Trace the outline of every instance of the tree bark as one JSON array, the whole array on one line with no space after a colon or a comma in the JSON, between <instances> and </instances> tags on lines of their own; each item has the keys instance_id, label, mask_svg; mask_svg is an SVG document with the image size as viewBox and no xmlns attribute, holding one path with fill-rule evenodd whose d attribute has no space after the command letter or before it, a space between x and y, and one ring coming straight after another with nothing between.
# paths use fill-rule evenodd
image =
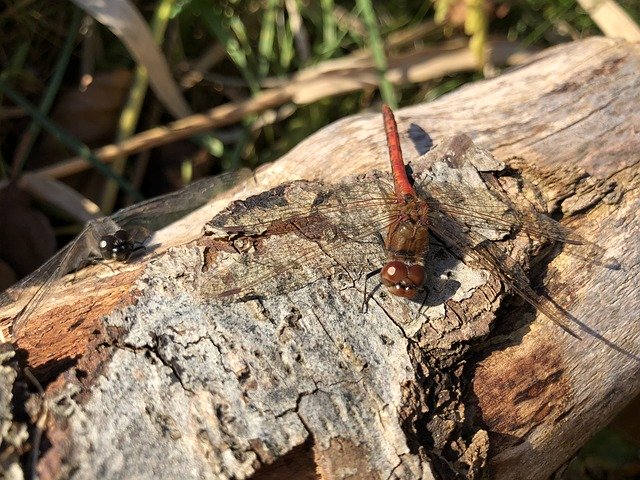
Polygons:
<instances>
[{"instance_id":1,"label":"tree bark","mask_svg":"<svg viewBox=\"0 0 640 480\"><path fill-rule=\"evenodd\" d=\"M201 230L232 198L243 198L296 178L336 183L350 175L389 168L380 113L352 116L324 128L278 161L259 170L254 181L224 195L200 211L155 236L156 249L138 261L112 271L102 266L87 267L69 284L61 284L15 342L20 359L27 361L45 387L47 447L37 464L41 477L106 478L455 478L536 479L549 477L640 391L639 298L638 198L640 45L594 38L547 50L527 64L491 80L479 81L430 103L397 111L404 155L418 169L454 133L465 133L499 160L480 171L499 171L499 184L509 193L536 193L528 201L563 219L563 223L603 247L623 265L615 272L566 253L531 261L537 247L521 237L501 242L553 300L576 318L582 340L566 334L539 312L507 295L500 279L482 273L473 262L461 263L435 245L433 271L451 276L430 278L426 305L392 298L378 290L361 312L365 275L385 261L381 249L368 242L349 241L336 248L329 228L323 238L302 238L291 230L256 232L247 246ZM281 269L279 276L252 285L259 298L218 297L227 279L273 265L268 256L301 248L299 242L316 243L326 255L309 254L310 271ZM313 202L321 185L293 183L244 203L245 210L288 208L297 197ZM263 254L263 262L245 263L247 249Z\"/></svg>"}]
</instances>

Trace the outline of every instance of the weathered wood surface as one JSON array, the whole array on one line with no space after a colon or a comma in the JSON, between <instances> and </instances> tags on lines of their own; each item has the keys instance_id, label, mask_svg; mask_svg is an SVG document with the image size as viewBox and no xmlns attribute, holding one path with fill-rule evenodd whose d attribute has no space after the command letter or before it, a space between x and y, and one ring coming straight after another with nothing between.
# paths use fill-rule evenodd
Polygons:
<instances>
[{"instance_id":1,"label":"weathered wood surface","mask_svg":"<svg viewBox=\"0 0 640 480\"><path fill-rule=\"evenodd\" d=\"M583 324L577 341L527 306L505 301L501 283L457 262L461 288L445 303L428 304L428 321L418 315L419 305L385 297L378 292L365 314L360 312L365 273L380 266L381 255L372 251L370 264L322 278L307 287L251 302L216 301L203 295L219 264L232 258L202 233L202 226L231 198L227 196L158 235L155 255L114 272L99 266L85 269L71 285L62 286L16 344L42 378L63 372L47 389L49 447L38 465L42 476L84 478L248 478L282 478L289 471L297 478L346 478L452 478L454 471L473 479L483 469L493 478L544 479L570 458L583 443L639 392L638 199L640 45L594 38L548 50L531 63L491 80L476 83L433 102L397 111L405 159L413 161L446 136L463 131L504 162L514 156L515 176L537 183L547 210L567 215L566 224L605 247L624 264L622 271L608 271L563 254L534 266L534 280ZM277 162L262 169L242 196L300 177L335 183L350 174L389 168L381 116L377 113L344 119L322 130ZM514 257L526 263L529 245L514 242ZM198 240L163 254L165 247ZM573 167L580 167L596 177L580 176Z\"/></svg>"}]
</instances>

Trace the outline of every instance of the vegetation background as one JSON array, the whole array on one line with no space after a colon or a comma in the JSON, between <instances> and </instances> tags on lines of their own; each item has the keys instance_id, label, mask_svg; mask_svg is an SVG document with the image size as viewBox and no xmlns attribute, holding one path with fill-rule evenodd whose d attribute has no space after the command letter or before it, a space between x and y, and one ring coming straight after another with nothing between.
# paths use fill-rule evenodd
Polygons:
<instances>
[{"instance_id":1,"label":"vegetation background","mask_svg":"<svg viewBox=\"0 0 640 480\"><path fill-rule=\"evenodd\" d=\"M138 199L168 192L195 178L275 160L318 129L343 116L367 110L378 111L382 101L395 107L430 101L468 82L497 75L547 47L595 35L617 36L640 42L640 3L636 0L452 0L383 2L367 0L352 2L296 0L206 1L202 0L110 1L101 6L87 0L64 3L39 0L3 1L0 21L0 290L33 270L80 230L87 218L111 212ZM640 400L636 399L608 428L600 432L567 467L565 477L571 479L640 479Z\"/></svg>"}]
</instances>

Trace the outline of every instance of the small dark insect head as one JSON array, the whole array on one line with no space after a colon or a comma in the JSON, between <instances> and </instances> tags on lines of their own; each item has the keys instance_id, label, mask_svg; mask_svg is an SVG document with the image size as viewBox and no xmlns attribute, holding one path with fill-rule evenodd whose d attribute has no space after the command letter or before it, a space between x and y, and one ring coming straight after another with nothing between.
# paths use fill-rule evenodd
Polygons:
<instances>
[{"instance_id":1,"label":"small dark insect head","mask_svg":"<svg viewBox=\"0 0 640 480\"><path fill-rule=\"evenodd\" d=\"M123 262L129 259L134 249L134 244L133 240L128 232L124 230L119 230L114 233L115 234L103 236L100 240L99 246L102 257L106 260L115 260Z\"/></svg>"}]
</instances>

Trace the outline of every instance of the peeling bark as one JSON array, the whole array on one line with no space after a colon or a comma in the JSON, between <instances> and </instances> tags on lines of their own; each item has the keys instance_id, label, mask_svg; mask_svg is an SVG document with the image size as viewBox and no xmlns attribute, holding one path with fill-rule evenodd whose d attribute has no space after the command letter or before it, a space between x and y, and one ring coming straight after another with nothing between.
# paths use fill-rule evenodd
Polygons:
<instances>
[{"instance_id":1,"label":"peeling bark","mask_svg":"<svg viewBox=\"0 0 640 480\"><path fill-rule=\"evenodd\" d=\"M303 239L287 228L258 232L250 246L200 231L237 192L228 193L206 209L157 235L155 253L113 272L98 266L84 269L72 283L61 286L16 344L45 386L49 412L47 446L39 461L40 478L282 478L289 474L299 478L546 478L640 391L638 304L638 186L640 46L611 40L591 39L550 49L528 64L494 79L473 84L431 103L400 110L397 114L405 156L419 170L419 156L454 132L465 132L507 166L480 169L487 185L502 188L516 203L563 217L563 223L603 246L623 263L620 272L585 263L568 248L553 250L524 236L496 240L558 304L578 320L583 340L570 337L533 308L506 294L503 283L435 245L430 290L425 304L394 299L378 290L361 312L365 274L383 264L383 250L372 242L350 242L346 248L327 248L332 235ZM248 201L247 208L287 208L288 197L311 199L329 183L376 168L386 172L387 155L380 114L350 117L323 129L280 160L258 171L255 185L245 186L243 198L297 177L325 183L289 184ZM218 299L226 270L235 284L239 275L281 262L270 257L303 241L326 249L311 271L299 277L297 272L252 285L255 300L240 292Z\"/></svg>"}]
</instances>

